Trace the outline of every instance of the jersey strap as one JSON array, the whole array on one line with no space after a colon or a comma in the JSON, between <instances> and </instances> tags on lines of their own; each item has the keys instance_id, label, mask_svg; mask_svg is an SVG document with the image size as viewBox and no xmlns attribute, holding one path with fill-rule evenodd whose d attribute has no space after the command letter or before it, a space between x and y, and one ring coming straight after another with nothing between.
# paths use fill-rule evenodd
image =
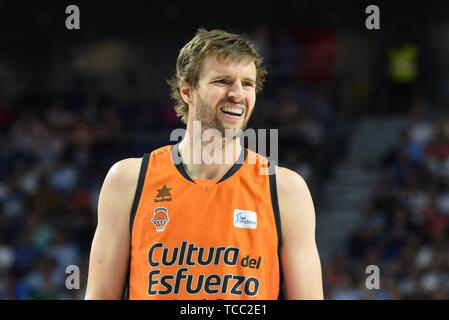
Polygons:
<instances>
[{"instance_id":1,"label":"jersey strap","mask_svg":"<svg viewBox=\"0 0 449 320\"><path fill-rule=\"evenodd\" d=\"M142 191L145 180L146 172L147 171L150 154L149 153L145 153L142 158L142 161L139 174L138 182L134 198L130 215L130 249L131 251L132 231L135 216L137 211L138 204L139 204ZM129 289L130 267L130 259L128 265L127 280L127 284L124 290L123 297L124 301L129 299Z\"/></svg>"},{"instance_id":2,"label":"jersey strap","mask_svg":"<svg viewBox=\"0 0 449 320\"><path fill-rule=\"evenodd\" d=\"M283 279L282 266L280 256L280 252L282 245L282 235L281 220L279 206L277 189L276 178L276 172L274 169L273 172L269 175L269 179L271 198L274 215L275 220L278 239L278 252L279 262L280 282L279 295L278 300L285 300L284 289L284 283ZM268 168L271 164L271 161L269 161Z\"/></svg>"}]
</instances>

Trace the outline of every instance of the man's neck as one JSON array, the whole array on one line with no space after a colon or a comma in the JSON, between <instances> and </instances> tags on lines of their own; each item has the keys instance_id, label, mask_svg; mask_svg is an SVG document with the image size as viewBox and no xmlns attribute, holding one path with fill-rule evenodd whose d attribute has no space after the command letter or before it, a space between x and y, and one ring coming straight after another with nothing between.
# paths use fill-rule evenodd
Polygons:
<instances>
[{"instance_id":1,"label":"man's neck","mask_svg":"<svg viewBox=\"0 0 449 320\"><path fill-rule=\"evenodd\" d=\"M200 140L194 140L187 135L186 135L179 145L179 150L183 165L191 178L196 179L205 179L210 180L222 178L237 161L242 151L242 149L239 138L236 138L227 140L223 138L221 141L204 142Z\"/></svg>"}]
</instances>

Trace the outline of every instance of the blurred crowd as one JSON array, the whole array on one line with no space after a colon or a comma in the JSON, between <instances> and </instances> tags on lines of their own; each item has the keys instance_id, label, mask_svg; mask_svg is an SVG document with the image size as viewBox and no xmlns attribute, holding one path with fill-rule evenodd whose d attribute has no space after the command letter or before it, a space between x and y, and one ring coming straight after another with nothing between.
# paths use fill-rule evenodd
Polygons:
<instances>
[{"instance_id":1,"label":"blurred crowd","mask_svg":"<svg viewBox=\"0 0 449 320\"><path fill-rule=\"evenodd\" d=\"M375 165L382 169L383 175L373 194L360 207L360 222L354 230L343 249L324 262L323 267L323 275L326 298L334 299L449 299L449 106L447 101L436 107L424 97L414 98L407 114L407 122L401 133L400 142L381 159L377 159ZM380 273L380 288L376 290L367 290L365 281L372 272L365 273L368 265L378 266Z\"/></svg>"},{"instance_id":2,"label":"blurred crowd","mask_svg":"<svg viewBox=\"0 0 449 320\"><path fill-rule=\"evenodd\" d=\"M96 226L98 198L101 186L108 170L116 162L127 157L137 157L158 147L174 143L169 140L171 128L183 127L173 109L173 102L163 102L151 100L151 88L132 99L117 99L102 89L101 79L88 79L76 74L74 83L68 88L26 91L14 99L8 99L0 94L0 299L83 299L86 288L90 248ZM283 45L274 50L261 31L258 44L266 57L269 75L266 92L258 99L249 128L282 128L279 133L279 163L293 169L302 175L312 188L327 164L320 160L329 140L335 105L326 89L299 86L291 68L279 63L291 60L292 50L298 50L295 43L282 35ZM72 274L67 267L72 265L77 266L80 272L80 290L68 290L66 286L67 277ZM45 88L45 74L40 87ZM170 91L167 84L167 98ZM160 78L165 80L169 75Z\"/></svg>"},{"instance_id":3,"label":"blurred crowd","mask_svg":"<svg viewBox=\"0 0 449 320\"><path fill-rule=\"evenodd\" d=\"M68 87L46 86L45 74L38 89L29 88L12 98L0 93L0 299L83 299L87 281L90 248L97 222L97 205L100 189L107 172L114 163L126 157L138 157L161 146L176 143L169 140L171 130L184 127L174 112L167 84L166 99L156 99L152 89L143 83L132 83L137 88L144 88L142 92L134 91L132 96L119 98L105 88L104 79L75 74L69 75L73 80ZM407 122L398 145L368 167L381 168L382 177L374 192L360 207L360 221L341 251L322 261L325 299L449 299L449 111L449 100L436 107L423 96L413 100L406 114ZM319 202L320 185L331 175L337 156L332 150L344 150L344 139L335 139L338 106L332 85L307 85L300 80L301 45L287 32L271 33L263 26L256 29L253 35L268 71L264 92L259 96L248 127L258 129L279 129L278 157L280 165L293 169L301 175L308 184L315 202ZM370 265L378 266L380 273L380 289L367 291L365 267ZM78 266L80 278L80 290L68 290L66 281L73 271L67 266ZM129 77L125 74L122 86L129 87ZM162 82L171 75L161 75ZM133 81L140 81L137 73Z\"/></svg>"}]
</instances>

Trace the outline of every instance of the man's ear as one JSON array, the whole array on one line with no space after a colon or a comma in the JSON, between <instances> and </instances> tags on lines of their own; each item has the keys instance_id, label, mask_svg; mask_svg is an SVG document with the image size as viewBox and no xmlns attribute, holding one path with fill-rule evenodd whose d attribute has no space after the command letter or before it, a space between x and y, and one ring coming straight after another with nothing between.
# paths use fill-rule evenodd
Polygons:
<instances>
[{"instance_id":1,"label":"man's ear","mask_svg":"<svg viewBox=\"0 0 449 320\"><path fill-rule=\"evenodd\" d=\"M189 85L184 81L182 81L180 85L180 92L182 99L183 97L184 102L190 105L193 103L193 91L190 85Z\"/></svg>"}]
</instances>

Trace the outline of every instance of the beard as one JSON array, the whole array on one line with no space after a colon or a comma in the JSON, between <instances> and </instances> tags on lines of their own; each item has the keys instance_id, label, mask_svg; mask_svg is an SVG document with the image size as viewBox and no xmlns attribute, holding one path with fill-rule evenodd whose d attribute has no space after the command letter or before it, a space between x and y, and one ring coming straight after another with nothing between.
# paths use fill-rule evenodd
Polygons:
<instances>
[{"instance_id":1,"label":"beard","mask_svg":"<svg viewBox=\"0 0 449 320\"><path fill-rule=\"evenodd\" d=\"M240 128L226 128L222 121L219 117L217 113L221 112L219 105L228 100L223 100L219 102L215 108L208 104L203 101L199 95L197 95L197 102L195 112L196 119L200 121L202 129L208 129L212 128L218 130L223 137L225 137L225 130L231 131L234 138L239 137L245 130L251 114L248 111L247 105L248 104L244 103L245 107L242 117L243 117L243 121ZM227 102L233 103L235 103L231 101Z\"/></svg>"}]
</instances>

